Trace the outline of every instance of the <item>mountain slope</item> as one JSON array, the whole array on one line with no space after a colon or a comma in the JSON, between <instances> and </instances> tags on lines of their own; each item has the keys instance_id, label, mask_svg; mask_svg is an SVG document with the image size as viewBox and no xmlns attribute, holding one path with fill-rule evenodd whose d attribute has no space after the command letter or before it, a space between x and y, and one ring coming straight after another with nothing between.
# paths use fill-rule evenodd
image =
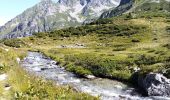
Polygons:
<instances>
[{"instance_id":1,"label":"mountain slope","mask_svg":"<svg viewBox=\"0 0 170 100\"><path fill-rule=\"evenodd\" d=\"M133 4L134 4L134 0L121 0L120 5L114 9L107 11L102 14L100 18L108 18L120 15L125 12L132 8Z\"/></svg>"},{"instance_id":2,"label":"mountain slope","mask_svg":"<svg viewBox=\"0 0 170 100\"><path fill-rule=\"evenodd\" d=\"M73 26L77 26L82 24L85 20L92 19L96 19L105 11L111 8L114 8L119 5L120 0L59 0L58 2L50 0L42 0L41 2L33 7L28 9L20 15L19 15L4 25L5 26L0 27L0 30L1 38L12 38L29 36L36 32L45 32L50 30L63 28Z\"/></svg>"},{"instance_id":3,"label":"mountain slope","mask_svg":"<svg viewBox=\"0 0 170 100\"><path fill-rule=\"evenodd\" d=\"M170 12L170 0L146 0L144 1L133 10L136 12L138 11L139 12L146 11L144 12L149 11L161 11ZM139 1L141 0L137 0Z\"/></svg>"},{"instance_id":4,"label":"mountain slope","mask_svg":"<svg viewBox=\"0 0 170 100\"><path fill-rule=\"evenodd\" d=\"M114 9L110 10L107 11L102 14L100 18L108 18L120 15L124 13L130 13L128 12L139 13L143 13L147 11L147 12L151 11L151 13L154 12L166 12L164 13L170 12L170 0L121 0L120 5Z\"/></svg>"},{"instance_id":5,"label":"mountain slope","mask_svg":"<svg viewBox=\"0 0 170 100\"><path fill-rule=\"evenodd\" d=\"M170 36L169 31L170 29L169 22L170 24L169 17L164 16L152 17L152 13L148 12L151 17L145 16L144 17L128 18L125 15L113 18L101 19L89 24L82 26L74 28L73 27L67 28L61 30L57 30L45 33L46 32L40 32L34 36L20 39L5 40L4 44L8 46L22 48L27 48L40 51L59 62L60 64L65 66L67 70L71 71L79 75L84 76L91 74L100 77L104 77L121 80L129 81L133 75L137 70L141 70L139 74L144 75L148 73L153 72L165 74L170 79L170 49Z\"/></svg>"}]
</instances>

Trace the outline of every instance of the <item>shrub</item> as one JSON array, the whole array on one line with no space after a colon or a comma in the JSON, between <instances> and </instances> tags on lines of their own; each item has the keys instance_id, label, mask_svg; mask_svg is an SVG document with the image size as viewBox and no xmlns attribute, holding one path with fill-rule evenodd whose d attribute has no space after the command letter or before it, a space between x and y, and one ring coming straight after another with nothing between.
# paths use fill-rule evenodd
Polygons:
<instances>
[{"instance_id":1,"label":"shrub","mask_svg":"<svg viewBox=\"0 0 170 100\"><path fill-rule=\"evenodd\" d=\"M81 66L74 66L76 65L69 63L71 64L67 64L66 67L67 70L73 72L78 75L82 76L91 75L92 74L91 71L90 71L86 69Z\"/></svg>"},{"instance_id":2,"label":"shrub","mask_svg":"<svg viewBox=\"0 0 170 100\"><path fill-rule=\"evenodd\" d=\"M35 40L34 37L29 37L30 40L33 41Z\"/></svg>"},{"instance_id":3,"label":"shrub","mask_svg":"<svg viewBox=\"0 0 170 100\"><path fill-rule=\"evenodd\" d=\"M114 71L111 73L112 77L116 78L114 79L123 80L129 80L132 74L131 72L127 70L128 71L124 70L119 70L121 71Z\"/></svg>"},{"instance_id":4,"label":"shrub","mask_svg":"<svg viewBox=\"0 0 170 100\"><path fill-rule=\"evenodd\" d=\"M89 75L89 71L90 72L96 76L103 77L112 78L122 80L127 80L130 76L131 72L130 74L129 68L128 70L126 66L130 63L124 62L122 62L116 61L110 58L107 58L91 54L78 54L76 55L69 55L65 56L65 61L68 62L72 62L72 64L71 65L67 65L67 68L70 68L71 71L76 72L74 71L79 72L80 76L82 72L82 74L86 74L88 72Z\"/></svg>"},{"instance_id":5,"label":"shrub","mask_svg":"<svg viewBox=\"0 0 170 100\"><path fill-rule=\"evenodd\" d=\"M43 38L47 36L47 33L43 32L41 32L33 34L38 38Z\"/></svg>"},{"instance_id":6,"label":"shrub","mask_svg":"<svg viewBox=\"0 0 170 100\"><path fill-rule=\"evenodd\" d=\"M169 49L170 49L170 44L166 44L162 46L165 47Z\"/></svg>"},{"instance_id":7,"label":"shrub","mask_svg":"<svg viewBox=\"0 0 170 100\"><path fill-rule=\"evenodd\" d=\"M76 36L83 36L89 34L95 33L100 34L108 34L120 36L128 36L142 32L148 29L147 28L147 27L143 25L128 25L123 23L123 24L118 23L118 24L113 23L113 20L115 19L101 19L96 21L91 23L92 24L88 24L84 26L75 27L77 28L71 27L67 28L53 31L49 33L45 33L41 32L36 34L35 35L39 38L45 37L46 35L50 37L60 37L58 36L65 37L69 37L73 35Z\"/></svg>"},{"instance_id":8,"label":"shrub","mask_svg":"<svg viewBox=\"0 0 170 100\"><path fill-rule=\"evenodd\" d=\"M169 23L170 21L170 19L167 19L166 22Z\"/></svg>"},{"instance_id":9,"label":"shrub","mask_svg":"<svg viewBox=\"0 0 170 100\"><path fill-rule=\"evenodd\" d=\"M170 32L170 26L167 26L166 29L167 32Z\"/></svg>"},{"instance_id":10,"label":"shrub","mask_svg":"<svg viewBox=\"0 0 170 100\"><path fill-rule=\"evenodd\" d=\"M132 13L128 13L127 15L126 13L126 17L125 20L129 20L134 18L134 15Z\"/></svg>"},{"instance_id":11,"label":"shrub","mask_svg":"<svg viewBox=\"0 0 170 100\"><path fill-rule=\"evenodd\" d=\"M1 64L0 65L0 74L4 73L10 68L8 66Z\"/></svg>"},{"instance_id":12,"label":"shrub","mask_svg":"<svg viewBox=\"0 0 170 100\"><path fill-rule=\"evenodd\" d=\"M126 47L116 47L112 50L115 51L122 51L126 50Z\"/></svg>"},{"instance_id":13,"label":"shrub","mask_svg":"<svg viewBox=\"0 0 170 100\"><path fill-rule=\"evenodd\" d=\"M150 65L160 62L156 56L142 55L140 55L135 61L136 64L139 65Z\"/></svg>"},{"instance_id":14,"label":"shrub","mask_svg":"<svg viewBox=\"0 0 170 100\"><path fill-rule=\"evenodd\" d=\"M132 39L132 42L140 42L140 40L138 39Z\"/></svg>"},{"instance_id":15,"label":"shrub","mask_svg":"<svg viewBox=\"0 0 170 100\"><path fill-rule=\"evenodd\" d=\"M18 39L6 39L8 40L4 40L4 44L7 46L19 48L23 46L27 46L26 45L22 40Z\"/></svg>"},{"instance_id":16,"label":"shrub","mask_svg":"<svg viewBox=\"0 0 170 100\"><path fill-rule=\"evenodd\" d=\"M113 23L113 19L109 18L105 18L107 19L99 19L96 21L90 23L89 25L95 25L98 24L96 25L103 24L112 24Z\"/></svg>"}]
</instances>

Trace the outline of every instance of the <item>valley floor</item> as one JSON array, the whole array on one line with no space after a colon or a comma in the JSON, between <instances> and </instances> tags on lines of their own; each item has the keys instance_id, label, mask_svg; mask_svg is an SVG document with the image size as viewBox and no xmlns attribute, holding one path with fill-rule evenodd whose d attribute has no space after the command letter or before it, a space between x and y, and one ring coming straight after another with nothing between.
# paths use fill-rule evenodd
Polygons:
<instances>
[{"instance_id":1,"label":"valley floor","mask_svg":"<svg viewBox=\"0 0 170 100\"><path fill-rule=\"evenodd\" d=\"M168 25L165 18L156 18L150 19L138 18L140 19L124 20L120 19L115 21L116 24L124 23L128 25L140 26L144 25L149 29L144 29L138 33L128 36L117 36L110 34L101 35L96 33L88 34L84 36L80 36L60 37L49 37L47 36L42 38L36 37L30 37L21 40L29 46L28 50L39 51L59 62L63 66L64 66L69 70L83 76L89 74L93 74L100 77L105 77L127 81L133 73L136 67L143 69L143 73L151 72L157 72L163 69L162 67L167 67L167 61L170 56L169 46L170 40L169 41L170 35L166 30L166 28ZM97 27L99 26L94 26Z\"/></svg>"},{"instance_id":2,"label":"valley floor","mask_svg":"<svg viewBox=\"0 0 170 100\"><path fill-rule=\"evenodd\" d=\"M47 96L51 98L57 96L57 98L70 98L68 97L79 99L98 99L85 94L77 93L68 87L62 87L54 86L51 82L47 82L40 79L40 80L31 75L28 75L17 63L17 58L23 59L27 52L28 51L36 51L41 52L47 56L57 61L60 65L65 67L69 71L71 71L81 76L85 77L88 75L94 75L98 77L103 77L120 80L122 81L131 83L131 78L134 73L137 69L141 69L140 74L143 75L150 72L161 72L166 71L165 76L170 77L170 70L169 66L170 56L170 34L167 28L169 25L168 19L160 17L161 18L153 18L149 19L145 18L141 18L125 20L122 18L115 20L113 18L113 24L119 25L124 24L122 29L123 31L126 27L130 27L130 30L126 30L125 33L121 33L121 35L105 34L98 34L93 31L93 33L85 35L71 35L66 37L64 36L49 36L48 33L41 33L35 36L19 39L15 39L2 41L2 45L0 51L0 62L3 68L2 73L7 75L7 79L2 81L0 85L0 89L2 97L7 97L11 98L11 95L15 96L15 98L26 98L31 95L33 99L34 98L45 97ZM10 88L11 86L10 92L6 91L4 87L4 82L6 86L8 83ZM123 35L131 30L137 32L137 33L130 35ZM135 26L146 26L146 28L137 27ZM100 26L97 25L91 25L96 28ZM111 24L109 23L103 25L109 26ZM107 32L107 28L106 30L102 30L102 32ZM43 95L47 93L49 95ZM4 46L4 44L8 46Z\"/></svg>"}]
</instances>

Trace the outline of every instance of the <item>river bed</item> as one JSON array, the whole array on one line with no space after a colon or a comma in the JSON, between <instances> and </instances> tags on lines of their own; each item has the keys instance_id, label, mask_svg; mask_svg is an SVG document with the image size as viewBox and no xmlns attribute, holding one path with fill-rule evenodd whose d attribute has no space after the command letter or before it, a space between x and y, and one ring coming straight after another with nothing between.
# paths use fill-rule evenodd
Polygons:
<instances>
[{"instance_id":1,"label":"river bed","mask_svg":"<svg viewBox=\"0 0 170 100\"><path fill-rule=\"evenodd\" d=\"M33 73L38 76L45 78L43 79L51 80L55 81L57 85L68 85L75 89L76 90L82 92L87 93L94 96L101 96L99 97L103 100L169 100L167 99L155 97L143 97L138 93L137 93L133 87L128 86L125 84L121 82L113 80L107 79L102 78L90 79L81 78L72 73L67 71L62 67L58 66L54 60L49 59L49 58L44 56L40 53L36 52L29 52L26 58L25 57L23 61L21 61L22 68L23 67L29 72Z\"/></svg>"}]
</instances>

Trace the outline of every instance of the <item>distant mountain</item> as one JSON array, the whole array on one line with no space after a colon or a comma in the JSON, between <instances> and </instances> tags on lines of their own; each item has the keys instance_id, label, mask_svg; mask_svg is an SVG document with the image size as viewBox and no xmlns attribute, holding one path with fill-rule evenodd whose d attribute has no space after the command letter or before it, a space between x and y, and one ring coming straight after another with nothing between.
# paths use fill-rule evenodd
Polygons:
<instances>
[{"instance_id":1,"label":"distant mountain","mask_svg":"<svg viewBox=\"0 0 170 100\"><path fill-rule=\"evenodd\" d=\"M29 36L35 33L36 32L44 32L55 29L59 29L72 26L76 26L80 25L85 21L92 20L90 19L95 19L99 18L102 13L110 9L112 9L118 6L121 0L58 0L42 0L42 1L33 7L28 9L22 13L23 14L17 16L13 19L5 24L4 26L0 27L0 34L1 34L0 38L12 38Z\"/></svg>"},{"instance_id":2,"label":"distant mountain","mask_svg":"<svg viewBox=\"0 0 170 100\"><path fill-rule=\"evenodd\" d=\"M132 8L133 4L134 4L134 0L121 0L121 1L118 7L115 8L107 11L102 14L100 18L108 18L120 15L125 12Z\"/></svg>"},{"instance_id":3,"label":"distant mountain","mask_svg":"<svg viewBox=\"0 0 170 100\"><path fill-rule=\"evenodd\" d=\"M113 9L107 11L102 14L100 18L108 18L120 15L124 13L131 12L139 13L142 12L151 11L152 13L157 12L170 12L170 0L121 0L120 5L117 7Z\"/></svg>"}]
</instances>

